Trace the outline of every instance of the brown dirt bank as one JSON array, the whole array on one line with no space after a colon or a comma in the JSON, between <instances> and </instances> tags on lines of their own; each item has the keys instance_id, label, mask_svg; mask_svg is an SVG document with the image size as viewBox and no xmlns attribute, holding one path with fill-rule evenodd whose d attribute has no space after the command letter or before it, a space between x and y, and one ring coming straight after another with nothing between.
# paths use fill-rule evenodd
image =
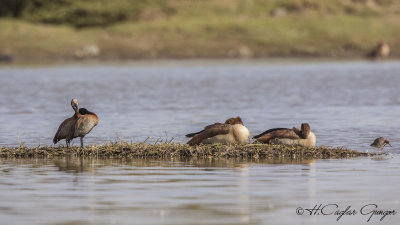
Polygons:
<instances>
[{"instance_id":1,"label":"brown dirt bank","mask_svg":"<svg viewBox=\"0 0 400 225\"><path fill-rule=\"evenodd\" d=\"M91 27L79 29L66 25L45 24L6 18L0 19L0 61L4 62L23 61L47 61L51 60L68 61L78 61L94 59L99 60L163 59L215 59L238 58L243 59L300 57L304 58L363 58L375 49L380 40L388 43L391 49L391 58L400 58L400 14L392 14L367 17L337 14L323 16L313 13L287 15L283 17L272 17L268 15L260 17L213 16L205 17L173 17L167 20L142 21L117 23L103 27Z\"/></svg>"}]
</instances>

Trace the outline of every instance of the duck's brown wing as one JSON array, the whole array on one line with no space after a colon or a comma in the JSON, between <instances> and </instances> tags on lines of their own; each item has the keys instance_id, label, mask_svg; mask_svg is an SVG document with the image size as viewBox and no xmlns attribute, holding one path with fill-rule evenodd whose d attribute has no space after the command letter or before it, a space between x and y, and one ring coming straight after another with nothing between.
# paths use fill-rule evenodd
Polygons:
<instances>
[{"instance_id":1,"label":"duck's brown wing","mask_svg":"<svg viewBox=\"0 0 400 225\"><path fill-rule=\"evenodd\" d=\"M269 143L269 141L276 138L284 139L300 139L299 135L292 129L284 128L274 128L276 129L271 129L261 134L254 137L258 141L264 143Z\"/></svg>"},{"instance_id":2,"label":"duck's brown wing","mask_svg":"<svg viewBox=\"0 0 400 225\"><path fill-rule=\"evenodd\" d=\"M55 144L59 141L66 138L69 132L70 132L74 122L74 118L72 117L64 120L60 125L53 139L53 143Z\"/></svg>"},{"instance_id":3,"label":"duck's brown wing","mask_svg":"<svg viewBox=\"0 0 400 225\"><path fill-rule=\"evenodd\" d=\"M82 137L89 133L97 124L98 122L98 120L97 116L92 115L88 114L84 114L86 115L83 115L76 120L72 128L72 132L73 136L70 138L81 137Z\"/></svg>"},{"instance_id":4,"label":"duck's brown wing","mask_svg":"<svg viewBox=\"0 0 400 225\"><path fill-rule=\"evenodd\" d=\"M272 128L274 129L270 129L260 134L253 137L254 138L256 139L266 134L271 133L278 130L286 130L289 128Z\"/></svg>"},{"instance_id":5,"label":"duck's brown wing","mask_svg":"<svg viewBox=\"0 0 400 225\"><path fill-rule=\"evenodd\" d=\"M198 132L191 133L184 135L187 137L192 137L203 132L209 128L210 128L215 125L221 125L221 123L216 123L214 124L206 126L203 130L202 130Z\"/></svg>"},{"instance_id":6,"label":"duck's brown wing","mask_svg":"<svg viewBox=\"0 0 400 225\"><path fill-rule=\"evenodd\" d=\"M200 144L203 140L218 135L228 134L230 130L231 126L232 125L227 124L215 123L217 124L210 125L206 127L205 128L204 130L193 135L192 139L187 142L187 144L192 145Z\"/></svg>"}]
</instances>

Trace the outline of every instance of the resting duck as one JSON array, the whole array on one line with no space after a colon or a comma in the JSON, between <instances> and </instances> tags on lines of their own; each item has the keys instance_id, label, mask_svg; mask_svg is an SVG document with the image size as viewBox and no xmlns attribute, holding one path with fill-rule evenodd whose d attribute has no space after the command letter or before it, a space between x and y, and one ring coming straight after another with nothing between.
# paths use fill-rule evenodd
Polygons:
<instances>
[{"instance_id":1,"label":"resting duck","mask_svg":"<svg viewBox=\"0 0 400 225\"><path fill-rule=\"evenodd\" d=\"M98 123L98 118L96 114L87 110L88 109L82 108L78 110L81 115L74 123L71 129L71 131L68 135L66 139L69 141L73 139L73 138L80 137L81 144L81 148L83 148L83 140L84 136L88 134Z\"/></svg>"},{"instance_id":2,"label":"resting duck","mask_svg":"<svg viewBox=\"0 0 400 225\"><path fill-rule=\"evenodd\" d=\"M294 127L292 129L286 128L276 128L268 130L258 135L254 136L254 137L258 142L271 144L294 145L302 146L307 147L314 147L316 143L316 138L315 134L311 131L309 123L301 123L301 130Z\"/></svg>"},{"instance_id":3,"label":"resting duck","mask_svg":"<svg viewBox=\"0 0 400 225\"><path fill-rule=\"evenodd\" d=\"M244 126L242 121L239 116L235 118L230 118L226 120L224 124L220 123L217 123L207 126L201 131L194 133L187 134L186 137L191 137L187 144L191 145L191 146L199 144L212 144L216 143L227 144L246 144L250 135L249 130Z\"/></svg>"},{"instance_id":4,"label":"resting duck","mask_svg":"<svg viewBox=\"0 0 400 225\"><path fill-rule=\"evenodd\" d=\"M71 106L74 110L75 112L73 116L64 120L60 125L53 139L53 143L55 144L61 140L64 139L66 139L66 142L67 147L68 149L70 141L65 138L67 138L67 137L71 130L73 125L75 122L81 115L78 110L78 102L76 99L72 99L71 102Z\"/></svg>"}]
</instances>

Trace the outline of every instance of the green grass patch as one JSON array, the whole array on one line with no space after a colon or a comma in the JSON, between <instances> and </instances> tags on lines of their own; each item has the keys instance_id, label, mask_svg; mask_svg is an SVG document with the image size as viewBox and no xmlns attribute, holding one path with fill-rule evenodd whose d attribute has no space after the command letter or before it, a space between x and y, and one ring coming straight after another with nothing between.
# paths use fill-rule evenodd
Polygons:
<instances>
[{"instance_id":1,"label":"green grass patch","mask_svg":"<svg viewBox=\"0 0 400 225\"><path fill-rule=\"evenodd\" d=\"M214 0L206 1L184 0L160 1L153 0L137 1L119 0L113 1L63 0L57 1L35 0L44 4L33 7L29 0L20 0L27 3L18 16L12 17L10 13L0 13L3 17L0 21L0 54L11 54L16 59L52 59L56 58L73 59L75 52L90 44L96 44L101 50L99 59L194 58L286 57L310 56L315 57L360 57L365 55L375 47L378 42L385 40L391 47L393 57L400 57L400 11L397 1L383 0L347 0L330 1L308 0ZM285 13L274 17L274 11L279 9Z\"/></svg>"}]
</instances>

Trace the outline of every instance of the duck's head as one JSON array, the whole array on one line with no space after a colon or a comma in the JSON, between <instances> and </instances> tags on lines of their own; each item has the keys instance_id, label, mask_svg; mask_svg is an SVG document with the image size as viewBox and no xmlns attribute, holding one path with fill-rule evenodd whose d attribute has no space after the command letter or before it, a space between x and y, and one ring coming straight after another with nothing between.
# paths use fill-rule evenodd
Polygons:
<instances>
[{"instance_id":1,"label":"duck's head","mask_svg":"<svg viewBox=\"0 0 400 225\"><path fill-rule=\"evenodd\" d=\"M308 123L302 123L301 126L301 135L304 137L302 138L307 138L311 131L310 126Z\"/></svg>"},{"instance_id":2,"label":"duck's head","mask_svg":"<svg viewBox=\"0 0 400 225\"><path fill-rule=\"evenodd\" d=\"M77 110L78 108L78 103L77 99L72 99L71 101L71 105L74 110Z\"/></svg>"},{"instance_id":3,"label":"duck's head","mask_svg":"<svg viewBox=\"0 0 400 225\"><path fill-rule=\"evenodd\" d=\"M225 121L225 124L236 125L234 124L239 124L243 125L243 123L240 117L238 116L234 118L230 118Z\"/></svg>"}]
</instances>

